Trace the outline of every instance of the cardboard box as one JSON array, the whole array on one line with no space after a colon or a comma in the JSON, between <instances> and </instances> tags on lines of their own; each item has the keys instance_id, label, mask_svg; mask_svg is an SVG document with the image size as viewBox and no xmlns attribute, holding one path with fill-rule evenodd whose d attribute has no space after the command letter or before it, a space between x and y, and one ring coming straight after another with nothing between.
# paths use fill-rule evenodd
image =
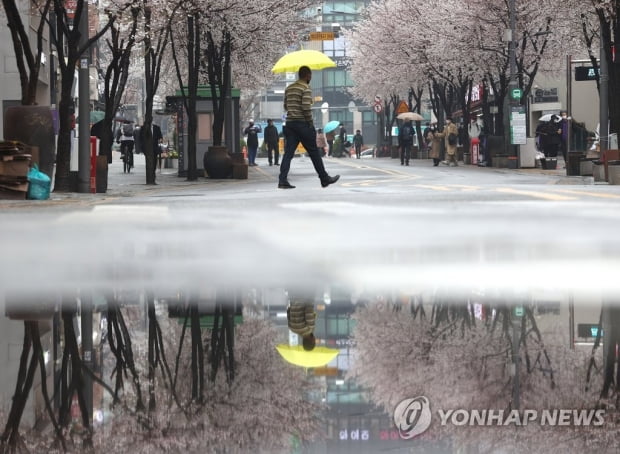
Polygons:
<instances>
[{"instance_id":1,"label":"cardboard box","mask_svg":"<svg viewBox=\"0 0 620 454\"><path fill-rule=\"evenodd\" d=\"M30 167L31 163L31 155L27 154L22 154L20 155L4 156L2 160L0 160L0 175L9 176L20 176L27 177L28 171Z\"/></svg>"}]
</instances>

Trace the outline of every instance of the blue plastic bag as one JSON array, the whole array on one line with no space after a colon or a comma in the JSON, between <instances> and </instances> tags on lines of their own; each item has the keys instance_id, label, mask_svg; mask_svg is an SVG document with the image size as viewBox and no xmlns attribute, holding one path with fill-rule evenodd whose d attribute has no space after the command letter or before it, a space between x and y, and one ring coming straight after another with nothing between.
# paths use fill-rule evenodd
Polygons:
<instances>
[{"instance_id":1,"label":"blue plastic bag","mask_svg":"<svg viewBox=\"0 0 620 454\"><path fill-rule=\"evenodd\" d=\"M27 176L29 183L27 195L27 199L42 200L46 200L50 197L51 184L51 180L49 176L39 170L38 166L36 163L29 171Z\"/></svg>"}]
</instances>

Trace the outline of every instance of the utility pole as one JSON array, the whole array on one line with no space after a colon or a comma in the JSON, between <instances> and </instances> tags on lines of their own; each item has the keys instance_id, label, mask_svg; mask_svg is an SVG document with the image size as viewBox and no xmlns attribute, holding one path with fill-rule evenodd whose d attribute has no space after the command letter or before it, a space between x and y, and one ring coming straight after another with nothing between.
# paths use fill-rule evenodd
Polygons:
<instances>
[{"instance_id":1,"label":"utility pole","mask_svg":"<svg viewBox=\"0 0 620 454\"><path fill-rule=\"evenodd\" d=\"M78 192L82 193L86 193L90 192L90 98L89 62L90 58L89 51L86 51L80 58L78 78L79 88L79 119L78 130L79 134L78 147ZM82 48L88 42L89 34L88 1L84 0L79 25L80 37L79 48Z\"/></svg>"},{"instance_id":2,"label":"utility pole","mask_svg":"<svg viewBox=\"0 0 620 454\"><path fill-rule=\"evenodd\" d=\"M521 305L516 305L513 309L511 314L513 335L512 338L512 365L513 385L512 408L514 410L519 410L520 406L520 394L519 363L519 353L521 329L524 312L524 307Z\"/></svg>"},{"instance_id":3,"label":"utility pole","mask_svg":"<svg viewBox=\"0 0 620 454\"><path fill-rule=\"evenodd\" d=\"M602 158L609 147L608 109L609 83L609 75L607 55L604 38L604 31L605 25L603 16L600 20L600 52L599 101L600 110L599 112L600 120L599 125L600 151L600 155Z\"/></svg>"},{"instance_id":4,"label":"utility pole","mask_svg":"<svg viewBox=\"0 0 620 454\"><path fill-rule=\"evenodd\" d=\"M526 114L520 103L522 92L519 87L517 81L516 46L515 38L516 20L516 11L515 0L509 0L509 19L510 29L505 31L504 40L508 42L509 50L509 80L507 93L508 98L505 102L505 108L504 110L506 118L504 124L507 128L504 133L506 140L505 147L508 156L516 156L519 158L519 143L526 143Z\"/></svg>"},{"instance_id":5,"label":"utility pole","mask_svg":"<svg viewBox=\"0 0 620 454\"><path fill-rule=\"evenodd\" d=\"M92 295L83 291L80 295L81 335L82 353L82 359L84 364L89 370L93 371L93 308ZM86 404L88 415L88 420L91 422L93 414L93 381L91 377L88 373L84 373L83 376L84 397Z\"/></svg>"}]
</instances>

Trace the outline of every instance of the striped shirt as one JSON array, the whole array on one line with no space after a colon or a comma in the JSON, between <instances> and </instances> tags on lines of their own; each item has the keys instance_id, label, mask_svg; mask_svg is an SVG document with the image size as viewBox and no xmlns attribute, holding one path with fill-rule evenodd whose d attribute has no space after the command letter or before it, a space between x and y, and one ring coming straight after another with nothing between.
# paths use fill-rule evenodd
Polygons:
<instances>
[{"instance_id":1,"label":"striped shirt","mask_svg":"<svg viewBox=\"0 0 620 454\"><path fill-rule=\"evenodd\" d=\"M306 121L312 124L313 123L311 108L313 103L311 90L309 84L302 80L297 80L297 81L288 86L285 91L284 106L285 111L287 111L287 120Z\"/></svg>"},{"instance_id":2,"label":"striped shirt","mask_svg":"<svg viewBox=\"0 0 620 454\"><path fill-rule=\"evenodd\" d=\"M293 302L289 307L287 311L288 325L290 330L295 333L302 336L308 335L313 333L315 325L316 315L314 311L314 307L312 303L303 303Z\"/></svg>"}]
</instances>

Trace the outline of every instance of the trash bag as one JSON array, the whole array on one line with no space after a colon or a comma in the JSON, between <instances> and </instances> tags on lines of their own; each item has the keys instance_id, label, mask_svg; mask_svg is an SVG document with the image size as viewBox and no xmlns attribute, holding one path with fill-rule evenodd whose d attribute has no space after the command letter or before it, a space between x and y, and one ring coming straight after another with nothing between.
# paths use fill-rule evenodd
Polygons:
<instances>
[{"instance_id":1,"label":"trash bag","mask_svg":"<svg viewBox=\"0 0 620 454\"><path fill-rule=\"evenodd\" d=\"M39 170L38 166L36 163L28 172L27 176L29 183L27 195L27 199L40 200L46 200L50 197L51 184L51 180L49 176Z\"/></svg>"}]
</instances>

